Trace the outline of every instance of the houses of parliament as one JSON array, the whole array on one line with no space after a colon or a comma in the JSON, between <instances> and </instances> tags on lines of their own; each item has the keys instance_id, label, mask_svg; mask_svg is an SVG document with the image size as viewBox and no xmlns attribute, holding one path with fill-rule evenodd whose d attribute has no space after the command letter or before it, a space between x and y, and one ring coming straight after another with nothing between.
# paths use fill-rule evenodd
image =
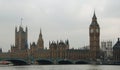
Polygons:
<instances>
[{"instance_id":1,"label":"houses of parliament","mask_svg":"<svg viewBox=\"0 0 120 70\"><path fill-rule=\"evenodd\" d=\"M57 42L53 41L49 42L49 49L45 49L44 46L44 40L42 36L42 32L40 29L39 39L38 37L37 43L34 42L30 44L30 48L27 47L29 47L28 44L28 29L26 26L25 30L20 24L19 29L16 26L15 30L15 45L12 45L10 51L5 53L0 53L0 58L15 58L26 59L26 60L28 59L32 61L39 59L61 59L78 60L95 60L99 58L100 56L100 43L99 45L100 41L100 27L97 21L97 18L95 12L94 12L91 23L90 22L89 31L89 47L91 48L87 49L70 49L69 40L63 41L55 41Z\"/></svg>"}]
</instances>

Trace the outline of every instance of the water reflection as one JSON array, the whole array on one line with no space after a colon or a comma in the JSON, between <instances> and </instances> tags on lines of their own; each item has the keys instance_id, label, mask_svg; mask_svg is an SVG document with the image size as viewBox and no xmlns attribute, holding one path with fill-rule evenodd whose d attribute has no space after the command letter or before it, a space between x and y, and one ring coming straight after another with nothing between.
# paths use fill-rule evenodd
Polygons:
<instances>
[{"instance_id":1,"label":"water reflection","mask_svg":"<svg viewBox=\"0 0 120 70\"><path fill-rule=\"evenodd\" d=\"M12 66L0 67L0 70L120 70L120 66L112 65L30 65L28 66Z\"/></svg>"},{"instance_id":2,"label":"water reflection","mask_svg":"<svg viewBox=\"0 0 120 70\"><path fill-rule=\"evenodd\" d=\"M87 70L103 70L101 69L100 68L98 65L90 65L90 68Z\"/></svg>"}]
</instances>

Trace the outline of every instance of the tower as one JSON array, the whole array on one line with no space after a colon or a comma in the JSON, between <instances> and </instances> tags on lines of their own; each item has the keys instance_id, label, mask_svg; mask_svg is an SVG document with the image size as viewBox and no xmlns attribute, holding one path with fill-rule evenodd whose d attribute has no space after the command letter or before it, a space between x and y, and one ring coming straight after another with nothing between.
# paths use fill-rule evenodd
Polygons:
<instances>
[{"instance_id":1,"label":"tower","mask_svg":"<svg viewBox=\"0 0 120 70\"><path fill-rule=\"evenodd\" d=\"M94 13L91 24L90 25L89 30L90 44L91 57L94 59L97 59L99 57L99 53L100 45L99 46L100 38L100 29L99 25L97 21L97 18L95 12Z\"/></svg>"},{"instance_id":2,"label":"tower","mask_svg":"<svg viewBox=\"0 0 120 70\"><path fill-rule=\"evenodd\" d=\"M40 28L40 32L39 37L37 43L37 47L41 49L44 49L44 42L42 36L42 32Z\"/></svg>"},{"instance_id":3,"label":"tower","mask_svg":"<svg viewBox=\"0 0 120 70\"><path fill-rule=\"evenodd\" d=\"M28 43L27 39L27 35L28 31L27 26L25 32L21 24L20 26L19 26L19 31L17 31L17 26L15 29L15 44L16 50L27 50L28 48L28 44L27 41Z\"/></svg>"}]
</instances>

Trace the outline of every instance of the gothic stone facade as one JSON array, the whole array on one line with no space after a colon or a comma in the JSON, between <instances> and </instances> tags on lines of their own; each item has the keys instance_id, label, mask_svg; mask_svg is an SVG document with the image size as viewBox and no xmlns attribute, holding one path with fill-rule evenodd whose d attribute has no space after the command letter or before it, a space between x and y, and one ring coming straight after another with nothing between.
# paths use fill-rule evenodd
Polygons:
<instances>
[{"instance_id":1,"label":"gothic stone facade","mask_svg":"<svg viewBox=\"0 0 120 70\"><path fill-rule=\"evenodd\" d=\"M19 30L18 32L16 27L15 30L15 45L11 46L10 57L17 58L21 58L28 59L26 58L37 59L63 59L78 60L84 59L89 60L89 59L96 60L98 57L99 59L99 44L100 38L99 40L100 36L100 28L98 22L97 24L97 19L95 13L94 13L91 24L90 25L89 29L90 45L90 49L70 49L69 46L69 42L67 39L65 42L61 41L53 42L55 41L49 42L49 49L45 49L44 46L44 41L42 37L42 33L40 29L40 32L39 37L37 43L33 42L34 43L30 44L30 49L28 49L27 38L28 34L27 33L27 26L25 32L22 26L19 26Z\"/></svg>"},{"instance_id":2,"label":"gothic stone facade","mask_svg":"<svg viewBox=\"0 0 120 70\"><path fill-rule=\"evenodd\" d=\"M31 44L30 45L30 51L32 58L36 58L40 59L38 58L49 59L65 59L76 60L80 60L82 59L87 60L91 60L89 59L95 60L99 58L100 46L99 47L100 37L100 28L98 23L97 22L97 18L95 14L96 13L94 13L91 24L90 25L89 29L90 45L90 49L70 49L69 46L69 42L67 39L65 42L61 41L54 42L56 41L49 42L49 49L44 49L44 44L41 31L40 29L40 33L39 38L37 44L34 42Z\"/></svg>"},{"instance_id":3,"label":"gothic stone facade","mask_svg":"<svg viewBox=\"0 0 120 70\"><path fill-rule=\"evenodd\" d=\"M16 26L15 31L15 45L12 45L11 47L11 51L9 52L10 54L10 58L16 58L27 59L28 57L28 50L29 52L28 46L28 42L27 44L28 40L27 42L28 38L28 33L27 35L28 31L27 26L25 30L23 28L21 24L19 27L19 29L18 31Z\"/></svg>"}]
</instances>

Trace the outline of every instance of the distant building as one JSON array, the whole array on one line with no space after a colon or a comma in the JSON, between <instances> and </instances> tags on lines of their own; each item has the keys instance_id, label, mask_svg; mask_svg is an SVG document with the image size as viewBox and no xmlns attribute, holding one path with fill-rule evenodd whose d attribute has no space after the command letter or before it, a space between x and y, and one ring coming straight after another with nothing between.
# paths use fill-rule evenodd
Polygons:
<instances>
[{"instance_id":1,"label":"distant building","mask_svg":"<svg viewBox=\"0 0 120 70\"><path fill-rule=\"evenodd\" d=\"M28 48L28 40L27 42L28 38L27 36L28 36L27 32L28 34L27 30L28 31L26 26L26 28L25 32L23 28L20 24L19 28L19 31L17 31L17 26L15 29L15 47L14 45L12 46L11 47L11 52L15 52L25 50L29 49Z\"/></svg>"},{"instance_id":2,"label":"distant building","mask_svg":"<svg viewBox=\"0 0 120 70\"><path fill-rule=\"evenodd\" d=\"M116 61L120 61L120 38L118 38L118 40L114 46L113 47L113 60Z\"/></svg>"},{"instance_id":3,"label":"distant building","mask_svg":"<svg viewBox=\"0 0 120 70\"><path fill-rule=\"evenodd\" d=\"M113 54L113 50L112 41L102 41L101 44L101 50L102 50L104 54L104 58L108 59L111 58L112 58Z\"/></svg>"},{"instance_id":4,"label":"distant building","mask_svg":"<svg viewBox=\"0 0 120 70\"><path fill-rule=\"evenodd\" d=\"M25 31L22 26L21 24L19 27L19 31L16 26L15 31L15 45L12 45L11 48L10 52L8 53L10 53L10 57L13 58L19 58L24 59L28 58L29 54L28 53L29 48L28 50L28 30L26 26Z\"/></svg>"},{"instance_id":5,"label":"distant building","mask_svg":"<svg viewBox=\"0 0 120 70\"><path fill-rule=\"evenodd\" d=\"M68 55L67 52L67 51L69 48L69 41L67 39L64 43L61 39L60 43L59 41L55 42L54 41L49 43L49 49L51 53L51 57L54 58L61 58L66 59Z\"/></svg>"},{"instance_id":6,"label":"distant building","mask_svg":"<svg viewBox=\"0 0 120 70\"><path fill-rule=\"evenodd\" d=\"M91 60L89 59L95 60L99 58L100 54L99 55L100 49L100 44L99 46L100 36L100 28L98 23L97 22L97 18L95 14L96 13L94 13L91 24L90 23L89 32L90 42L90 46L84 47L82 48L84 49L69 49L69 40L63 41L61 40L56 42L54 41L49 42L49 49L45 49L44 46L44 42L42 37L42 33L40 29L40 32L39 37L37 43L37 44L34 42L30 44L30 52L31 58L40 59L38 58L49 59L65 59L78 60L83 59L83 60L87 59L85 60Z\"/></svg>"},{"instance_id":7,"label":"distant building","mask_svg":"<svg viewBox=\"0 0 120 70\"><path fill-rule=\"evenodd\" d=\"M100 56L100 43L99 45L100 41L100 29L99 25L97 21L97 17L96 16L94 11L94 13L91 24L90 25L89 29L90 43L90 44L91 58L94 59L94 60L99 58Z\"/></svg>"},{"instance_id":8,"label":"distant building","mask_svg":"<svg viewBox=\"0 0 120 70\"><path fill-rule=\"evenodd\" d=\"M44 46L44 41L42 36L42 32L40 29L40 33L38 38L37 43L34 42L30 44L30 49L28 49L28 33L27 26L25 30L23 28L20 24L19 29L19 31L18 31L16 26L15 31L15 45L12 45L11 47L11 51L8 53L10 54L9 57L12 58L17 58L30 59L32 61L39 59L54 59L52 60L61 59L78 60L95 60L95 61L100 58L100 29L95 12L94 13L94 14L92 18L92 21L89 27L89 41L90 45L86 48L82 49L69 49L70 45L69 44L69 40L63 41L62 40L60 41L54 42L56 41L49 42L49 49L45 49ZM4 55L2 54L0 54L0 55Z\"/></svg>"}]
</instances>

